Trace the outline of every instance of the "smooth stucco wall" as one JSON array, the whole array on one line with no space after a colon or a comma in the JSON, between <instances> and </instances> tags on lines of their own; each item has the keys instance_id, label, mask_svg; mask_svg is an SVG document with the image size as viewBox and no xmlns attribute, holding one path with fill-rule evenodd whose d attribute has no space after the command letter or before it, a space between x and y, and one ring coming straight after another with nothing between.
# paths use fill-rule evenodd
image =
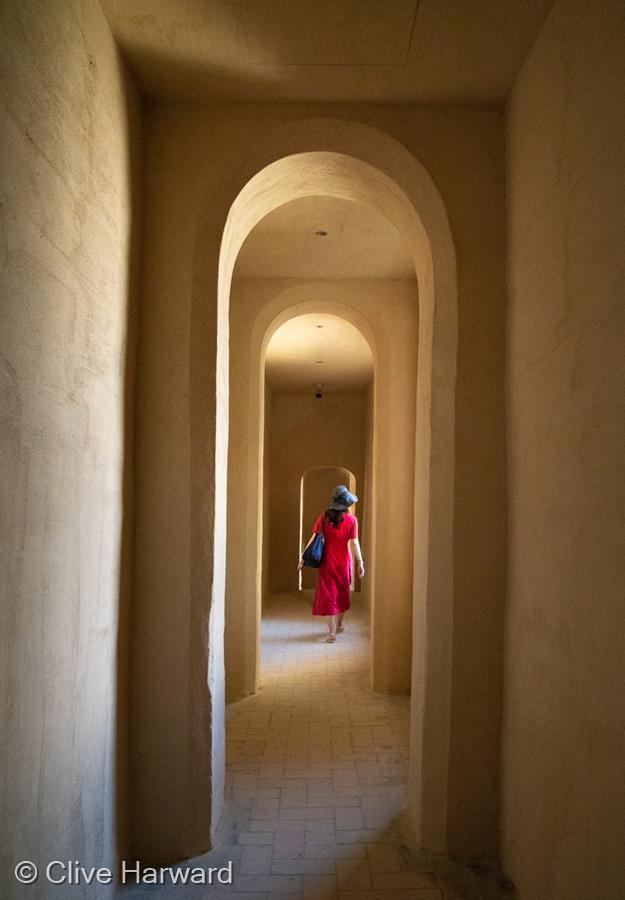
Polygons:
<instances>
[{"instance_id":1,"label":"smooth stucco wall","mask_svg":"<svg viewBox=\"0 0 625 900\"><path fill-rule=\"evenodd\" d=\"M505 718L503 753L503 861L523 900L621 900L625 895L625 603L625 483L624 342L625 152L625 6L615 0L588 3L568 0L556 4L514 88L508 111L510 234L509 268L508 385L510 475L509 592L506 638Z\"/></svg>"},{"instance_id":2,"label":"smooth stucco wall","mask_svg":"<svg viewBox=\"0 0 625 900\"><path fill-rule=\"evenodd\" d=\"M90 0L49 3L9 0L0 7L1 106L0 111L0 206L2 218L1 395L1 518L3 731L2 796L2 897L84 897L83 887L55 887L41 878L37 886L20 888L11 876L15 861L28 858L41 865L52 859L79 860L84 866L115 866L117 814L123 829L123 811L115 802L116 768L123 780L119 787L125 799L124 731L122 717L124 660L117 655L118 628L126 622L127 605L118 616L119 599L128 583L129 458L125 458L131 395L128 306L132 277L134 202L129 139L136 138L137 112L134 96L128 89L110 33L97 3ZM113 888L100 885L89 896L109 897Z\"/></svg>"},{"instance_id":3,"label":"smooth stucco wall","mask_svg":"<svg viewBox=\"0 0 625 900\"><path fill-rule=\"evenodd\" d=\"M300 514L299 505L301 477L311 468L325 465L345 467L355 475L357 484L364 483L367 417L367 398L365 393L343 394L326 393L320 401L312 395L274 393L270 429L271 484L273 488L266 496L270 511L269 552L269 591L277 593L297 590L297 566ZM327 507L332 484L322 497L315 490L315 498L319 504L311 514L310 502L304 505L303 544L308 540L317 516ZM316 579L312 572L302 586L306 588L314 586ZM360 515L359 503L354 514Z\"/></svg>"}]
</instances>

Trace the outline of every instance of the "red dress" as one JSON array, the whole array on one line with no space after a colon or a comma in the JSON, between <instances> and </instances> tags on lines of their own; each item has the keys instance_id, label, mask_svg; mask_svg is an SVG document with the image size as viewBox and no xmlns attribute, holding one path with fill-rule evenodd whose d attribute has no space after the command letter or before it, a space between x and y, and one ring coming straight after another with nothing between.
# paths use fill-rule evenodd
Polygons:
<instances>
[{"instance_id":1,"label":"red dress","mask_svg":"<svg viewBox=\"0 0 625 900\"><path fill-rule=\"evenodd\" d=\"M322 528L325 542L323 561L317 570L318 574L316 590L311 614L320 616L335 615L350 609L350 589L352 577L352 562L349 547L349 541L358 538L358 522L355 516L346 513L337 529L328 521L324 523L323 516L318 517L313 530L316 534Z\"/></svg>"}]
</instances>

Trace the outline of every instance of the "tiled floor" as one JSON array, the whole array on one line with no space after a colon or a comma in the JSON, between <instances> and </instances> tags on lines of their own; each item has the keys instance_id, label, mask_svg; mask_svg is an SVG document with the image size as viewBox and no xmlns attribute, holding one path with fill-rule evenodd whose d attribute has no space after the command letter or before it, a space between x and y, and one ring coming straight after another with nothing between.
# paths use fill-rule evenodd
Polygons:
<instances>
[{"instance_id":1,"label":"tiled floor","mask_svg":"<svg viewBox=\"0 0 625 900\"><path fill-rule=\"evenodd\" d=\"M310 616L310 594L274 596L263 612L262 688L258 695L230 707L227 727L229 752L228 775L233 808L230 821L235 824L239 844L243 843L235 888L267 891L268 898L287 890L292 897L320 900L324 898L418 898L422 900L440 900L441 892L415 864L408 849L409 826L404 809L407 769L408 698L373 695L368 686L368 623L365 615L352 612L345 620L346 629L332 646L324 642L327 632L324 620Z\"/></svg>"},{"instance_id":2,"label":"tiled floor","mask_svg":"<svg viewBox=\"0 0 625 900\"><path fill-rule=\"evenodd\" d=\"M356 609L346 618L346 630L333 645L325 643L325 622L310 615L310 594L275 595L264 609L262 635L262 688L256 695L227 707L228 766L227 771L227 807L220 826L216 849L188 865L214 866L233 861L234 883L231 887L173 886L158 889L158 898L227 898L234 900L448 900L459 896L433 872L445 870L412 850L411 830L405 810L407 767L408 698L373 694L368 687L368 618ZM146 887L124 892L124 897L146 897Z\"/></svg>"}]
</instances>

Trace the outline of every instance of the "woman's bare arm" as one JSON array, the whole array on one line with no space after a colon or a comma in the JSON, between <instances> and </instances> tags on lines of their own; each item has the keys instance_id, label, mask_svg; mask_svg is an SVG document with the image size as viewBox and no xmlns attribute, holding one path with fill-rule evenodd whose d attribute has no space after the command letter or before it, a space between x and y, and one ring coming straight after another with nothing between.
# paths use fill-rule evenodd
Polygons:
<instances>
[{"instance_id":1,"label":"woman's bare arm","mask_svg":"<svg viewBox=\"0 0 625 900\"><path fill-rule=\"evenodd\" d=\"M363 579L365 572L363 558L361 547L358 538L352 538L350 541L352 552L356 560L358 568L358 576Z\"/></svg>"}]
</instances>

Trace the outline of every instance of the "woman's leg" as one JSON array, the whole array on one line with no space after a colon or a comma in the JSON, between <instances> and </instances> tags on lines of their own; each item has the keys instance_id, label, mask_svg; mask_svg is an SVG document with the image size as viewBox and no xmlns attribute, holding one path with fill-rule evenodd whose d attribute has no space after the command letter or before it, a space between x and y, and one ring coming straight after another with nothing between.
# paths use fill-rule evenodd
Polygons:
<instances>
[{"instance_id":1,"label":"woman's leg","mask_svg":"<svg viewBox=\"0 0 625 900\"><path fill-rule=\"evenodd\" d=\"M337 618L337 626L336 630L338 634L344 632L343 621L346 614L346 611L342 611Z\"/></svg>"},{"instance_id":2,"label":"woman's leg","mask_svg":"<svg viewBox=\"0 0 625 900\"><path fill-rule=\"evenodd\" d=\"M333 642L336 637L336 627L337 617L334 615L330 616L326 616L326 620L328 627L328 642Z\"/></svg>"}]
</instances>

